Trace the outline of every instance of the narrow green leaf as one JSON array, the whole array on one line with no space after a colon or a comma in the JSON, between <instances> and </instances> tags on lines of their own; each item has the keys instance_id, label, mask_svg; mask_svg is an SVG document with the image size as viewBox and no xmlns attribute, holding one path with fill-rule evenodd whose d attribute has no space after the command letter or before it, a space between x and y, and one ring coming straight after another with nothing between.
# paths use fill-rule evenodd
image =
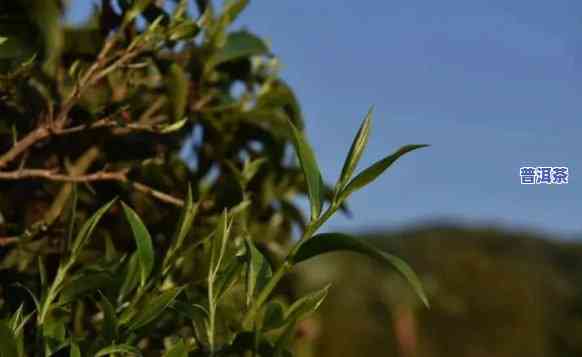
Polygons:
<instances>
[{"instance_id":1,"label":"narrow green leaf","mask_svg":"<svg viewBox=\"0 0 582 357\"><path fill-rule=\"evenodd\" d=\"M38 259L38 267L40 278L41 285L42 289L46 289L47 285L47 274L45 265L42 256L39 256Z\"/></svg>"},{"instance_id":2,"label":"narrow green leaf","mask_svg":"<svg viewBox=\"0 0 582 357\"><path fill-rule=\"evenodd\" d=\"M226 248L226 243L228 238L230 226L228 220L227 210L225 209L219 220L212 242L211 253L210 269L209 274L211 274L211 281L215 278L218 271L221 267Z\"/></svg>"},{"instance_id":3,"label":"narrow green leaf","mask_svg":"<svg viewBox=\"0 0 582 357\"><path fill-rule=\"evenodd\" d=\"M140 265L140 282L142 287L144 286L153 269L155 257L151 237L147 229L136 212L124 203L122 204L127 220L129 221L137 247L137 251Z\"/></svg>"},{"instance_id":4,"label":"narrow green leaf","mask_svg":"<svg viewBox=\"0 0 582 357\"><path fill-rule=\"evenodd\" d=\"M139 256L137 252L134 252L129 259L124 271L125 275L124 280L120 289L119 294L118 301L120 302L124 300L128 295L130 293L134 290L138 283L138 278L140 269Z\"/></svg>"},{"instance_id":5,"label":"narrow green leaf","mask_svg":"<svg viewBox=\"0 0 582 357\"><path fill-rule=\"evenodd\" d=\"M352 193L367 185L373 181L379 176L401 156L411 151L428 146L429 145L407 145L402 147L392 154L378 161L357 175L354 179L350 181L340 195L340 201L344 200Z\"/></svg>"},{"instance_id":6,"label":"narrow green leaf","mask_svg":"<svg viewBox=\"0 0 582 357\"><path fill-rule=\"evenodd\" d=\"M343 166L339 182L339 188L341 189L348 181L352 176L353 172L354 172L367 144L370 129L373 110L373 106L368 112L359 129L351 145L350 149Z\"/></svg>"},{"instance_id":7,"label":"narrow green leaf","mask_svg":"<svg viewBox=\"0 0 582 357\"><path fill-rule=\"evenodd\" d=\"M294 302L289 308L286 314L286 321L292 324L306 317L316 311L323 302L328 293L331 284L329 284L324 287L305 296Z\"/></svg>"},{"instance_id":8,"label":"narrow green leaf","mask_svg":"<svg viewBox=\"0 0 582 357\"><path fill-rule=\"evenodd\" d=\"M0 36L0 45L1 45L7 41L8 39L8 38Z\"/></svg>"},{"instance_id":9,"label":"narrow green leaf","mask_svg":"<svg viewBox=\"0 0 582 357\"><path fill-rule=\"evenodd\" d=\"M223 16L228 16L229 20L231 23L235 21L238 16L244 9L248 4L250 0L226 0L225 3L223 11Z\"/></svg>"},{"instance_id":10,"label":"narrow green leaf","mask_svg":"<svg viewBox=\"0 0 582 357\"><path fill-rule=\"evenodd\" d=\"M174 346L163 355L165 357L186 357L188 356L188 352L183 340L184 339L180 339Z\"/></svg>"},{"instance_id":11,"label":"narrow green leaf","mask_svg":"<svg viewBox=\"0 0 582 357\"><path fill-rule=\"evenodd\" d=\"M2 321L0 321L0 357L13 357L18 356L17 342L12 330Z\"/></svg>"},{"instance_id":12,"label":"narrow green leaf","mask_svg":"<svg viewBox=\"0 0 582 357\"><path fill-rule=\"evenodd\" d=\"M76 259L82 248L86 243L89 237L90 237L96 226L104 214L106 213L116 200L115 198L109 202L96 211L91 218L84 223L76 237L71 249L71 255L72 259Z\"/></svg>"},{"instance_id":13,"label":"narrow green leaf","mask_svg":"<svg viewBox=\"0 0 582 357\"><path fill-rule=\"evenodd\" d=\"M148 6L153 0L134 0L132 6L125 13L124 19L123 20L124 26L128 23L130 22L142 13Z\"/></svg>"},{"instance_id":14,"label":"narrow green leaf","mask_svg":"<svg viewBox=\"0 0 582 357\"><path fill-rule=\"evenodd\" d=\"M314 220L318 218L321 212L323 201L323 190L324 186L320 171L315 158L313 151L301 132L289 121L293 134L295 149L307 182L311 211L311 219Z\"/></svg>"},{"instance_id":15,"label":"narrow green leaf","mask_svg":"<svg viewBox=\"0 0 582 357\"><path fill-rule=\"evenodd\" d=\"M252 241L247 237L245 237L245 242L247 250L245 257L246 261L246 301L247 305L251 304L255 296L256 292L261 291L271 277L272 275L272 269L269 263L262 253L257 249Z\"/></svg>"},{"instance_id":16,"label":"narrow green leaf","mask_svg":"<svg viewBox=\"0 0 582 357\"><path fill-rule=\"evenodd\" d=\"M168 290L161 292L146 303L140 313L132 319L128 328L129 331L135 330L148 324L153 321L165 311L168 306L172 303L182 290L182 288L173 288Z\"/></svg>"},{"instance_id":17,"label":"narrow green leaf","mask_svg":"<svg viewBox=\"0 0 582 357\"><path fill-rule=\"evenodd\" d=\"M163 264L163 271L165 275L167 273L178 251L182 248L184 240L190 231L192 226L193 221L197 213L199 207L199 203L194 204L193 202L191 185L188 188L185 204L180 217L172 242L172 244L165 257Z\"/></svg>"},{"instance_id":18,"label":"narrow green leaf","mask_svg":"<svg viewBox=\"0 0 582 357\"><path fill-rule=\"evenodd\" d=\"M117 339L118 331L118 324L115 309L111 303L104 294L100 292L102 298L99 304L104 316L103 320L102 335L106 342L109 343Z\"/></svg>"},{"instance_id":19,"label":"narrow green leaf","mask_svg":"<svg viewBox=\"0 0 582 357\"><path fill-rule=\"evenodd\" d=\"M95 355L95 357L98 357L105 356L117 353L128 353L133 355L142 356L142 354L139 349L130 345L124 344L121 344L117 345L113 345L102 349L98 351Z\"/></svg>"},{"instance_id":20,"label":"narrow green leaf","mask_svg":"<svg viewBox=\"0 0 582 357\"><path fill-rule=\"evenodd\" d=\"M224 294L236 281L239 276L241 271L243 267L243 263L241 259L237 257L233 257L225 269L218 274L215 284L215 301L219 301Z\"/></svg>"},{"instance_id":21,"label":"narrow green leaf","mask_svg":"<svg viewBox=\"0 0 582 357\"><path fill-rule=\"evenodd\" d=\"M427 307L430 305L423 289L420 280L414 271L401 259L391 254L379 250L351 236L340 233L324 233L316 235L302 244L294 258L294 262L298 263L319 255L330 252L339 251L350 251L364 254L387 264L395 268L411 285L415 292Z\"/></svg>"}]
</instances>

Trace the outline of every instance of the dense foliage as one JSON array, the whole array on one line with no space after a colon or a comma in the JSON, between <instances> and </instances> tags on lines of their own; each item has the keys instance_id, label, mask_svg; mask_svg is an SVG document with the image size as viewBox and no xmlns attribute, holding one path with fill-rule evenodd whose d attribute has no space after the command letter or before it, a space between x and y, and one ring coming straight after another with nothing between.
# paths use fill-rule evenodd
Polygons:
<instances>
[{"instance_id":1,"label":"dense foliage","mask_svg":"<svg viewBox=\"0 0 582 357\"><path fill-rule=\"evenodd\" d=\"M284 279L295 265L329 251L350 250L371 256L396 268L427 303L418 280L403 261L341 233L317 234L317 230L337 211L344 209L348 196L377 178L402 155L425 145L406 145L353 177L370 133L371 113L367 115L351 146L338 182L332 186L324 184L314 155L303 134L302 112L290 87L277 75L278 62L262 39L246 30L232 31L228 29L249 1L229 0L219 10L209 1L197 1L195 15L184 0L169 7L149 0L103 0L86 26L72 28L62 25L63 6L59 1L27 0L0 4L0 297L0 356L97 356L132 354L152 356L223 355L288 356L296 323L317 309L327 294L327 286L298 299L283 291ZM297 196L308 197L312 214L306 219L296 205ZM294 226L302 233L299 240L290 239Z\"/></svg>"}]
</instances>

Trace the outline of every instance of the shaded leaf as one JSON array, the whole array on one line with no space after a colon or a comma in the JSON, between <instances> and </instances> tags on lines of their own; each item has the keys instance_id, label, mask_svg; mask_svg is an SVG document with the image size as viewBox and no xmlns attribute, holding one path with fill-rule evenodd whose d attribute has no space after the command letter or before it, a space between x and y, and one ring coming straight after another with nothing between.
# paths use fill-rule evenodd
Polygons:
<instances>
[{"instance_id":1,"label":"shaded leaf","mask_svg":"<svg viewBox=\"0 0 582 357\"><path fill-rule=\"evenodd\" d=\"M400 157L405 154L416 149L427 147L428 145L421 144L423 145L407 145L402 147L392 154L378 161L357 175L354 179L350 181L340 195L342 201L346 199L353 192L367 185L373 181L379 176Z\"/></svg>"},{"instance_id":2,"label":"shaded leaf","mask_svg":"<svg viewBox=\"0 0 582 357\"><path fill-rule=\"evenodd\" d=\"M285 306L279 301L269 301L266 306L263 321L262 330L267 331L280 328L285 325Z\"/></svg>"},{"instance_id":3,"label":"shaded leaf","mask_svg":"<svg viewBox=\"0 0 582 357\"><path fill-rule=\"evenodd\" d=\"M103 320L102 335L109 344L117 338L118 325L116 316L115 309L111 303L105 295L101 294L102 298L99 305L103 313Z\"/></svg>"},{"instance_id":4,"label":"shaded leaf","mask_svg":"<svg viewBox=\"0 0 582 357\"><path fill-rule=\"evenodd\" d=\"M141 286L145 286L146 282L154 267L154 252L151 237L147 229L136 212L124 203L122 204L127 220L129 221L137 247L137 251L140 265L140 278Z\"/></svg>"},{"instance_id":5,"label":"shaded leaf","mask_svg":"<svg viewBox=\"0 0 582 357\"><path fill-rule=\"evenodd\" d=\"M79 347L75 342L71 342L70 347L70 357L81 357L81 352Z\"/></svg>"},{"instance_id":6,"label":"shaded leaf","mask_svg":"<svg viewBox=\"0 0 582 357\"><path fill-rule=\"evenodd\" d=\"M0 321L0 357L13 357L18 355L17 342L15 337L11 329L2 321Z\"/></svg>"},{"instance_id":7,"label":"shaded leaf","mask_svg":"<svg viewBox=\"0 0 582 357\"><path fill-rule=\"evenodd\" d=\"M414 271L401 259L395 256L377 249L349 235L340 233L322 233L314 236L302 244L298 250L294 258L296 264L322 254L337 251L351 251L367 255L393 267L410 283L413 289L426 306L430 306L420 280Z\"/></svg>"},{"instance_id":8,"label":"shaded leaf","mask_svg":"<svg viewBox=\"0 0 582 357\"><path fill-rule=\"evenodd\" d=\"M169 39L172 41L189 40L194 38L200 31L200 26L196 22L190 21L184 21L171 28Z\"/></svg>"},{"instance_id":9,"label":"shaded leaf","mask_svg":"<svg viewBox=\"0 0 582 357\"><path fill-rule=\"evenodd\" d=\"M252 241L247 237L245 237L245 244L247 249L245 258L246 260L246 301L247 305L251 304L257 291L261 291L271 277L272 275L272 269L269 263L262 253L257 249Z\"/></svg>"},{"instance_id":10,"label":"shaded leaf","mask_svg":"<svg viewBox=\"0 0 582 357\"><path fill-rule=\"evenodd\" d=\"M186 74L182 67L176 63L172 63L169 68L167 84L167 91L173 119L175 121L183 119L187 103L189 82Z\"/></svg>"},{"instance_id":11,"label":"shaded leaf","mask_svg":"<svg viewBox=\"0 0 582 357\"><path fill-rule=\"evenodd\" d=\"M128 327L129 330L135 330L148 324L153 321L166 310L166 309L175 299L182 290L182 288L173 288L162 292L158 295L154 297L145 304L139 314L133 318Z\"/></svg>"}]
</instances>

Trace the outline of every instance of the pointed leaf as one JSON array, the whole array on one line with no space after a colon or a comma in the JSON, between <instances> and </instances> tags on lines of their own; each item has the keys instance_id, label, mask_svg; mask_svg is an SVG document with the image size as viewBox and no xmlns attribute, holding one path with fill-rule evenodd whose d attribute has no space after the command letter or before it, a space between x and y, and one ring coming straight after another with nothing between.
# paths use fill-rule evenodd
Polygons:
<instances>
[{"instance_id":1,"label":"pointed leaf","mask_svg":"<svg viewBox=\"0 0 582 357\"><path fill-rule=\"evenodd\" d=\"M89 220L87 220L81 228L73 244L71 251L71 256L75 259L79 254L81 249L86 243L88 239L91 235L102 216L106 213L116 200L114 199L103 206L93 214Z\"/></svg>"},{"instance_id":2,"label":"pointed leaf","mask_svg":"<svg viewBox=\"0 0 582 357\"><path fill-rule=\"evenodd\" d=\"M129 221L137 247L138 258L139 256L141 285L143 287L152 271L154 266L154 252L151 237L147 229L136 212L124 203L123 204L123 209L127 219Z\"/></svg>"},{"instance_id":3,"label":"pointed leaf","mask_svg":"<svg viewBox=\"0 0 582 357\"><path fill-rule=\"evenodd\" d=\"M189 40L194 38L200 31L200 27L197 22L189 21L183 21L171 29L169 39L172 41Z\"/></svg>"},{"instance_id":4,"label":"pointed leaf","mask_svg":"<svg viewBox=\"0 0 582 357\"><path fill-rule=\"evenodd\" d=\"M182 290L182 288L173 288L162 292L158 295L154 297L146 304L138 315L133 318L127 330L135 330L148 324L153 321L165 311L168 306L172 303Z\"/></svg>"},{"instance_id":5,"label":"pointed leaf","mask_svg":"<svg viewBox=\"0 0 582 357\"><path fill-rule=\"evenodd\" d=\"M139 256L137 252L135 252L130 257L124 271L125 275L124 280L120 289L118 301L120 302L124 300L127 295L133 291L138 283L138 278L140 269Z\"/></svg>"},{"instance_id":6,"label":"pointed leaf","mask_svg":"<svg viewBox=\"0 0 582 357\"><path fill-rule=\"evenodd\" d=\"M324 287L301 298L293 303L288 310L286 314L286 321L292 324L300 320L316 311L324 300L328 293L331 284L329 284Z\"/></svg>"},{"instance_id":7,"label":"pointed leaf","mask_svg":"<svg viewBox=\"0 0 582 357\"><path fill-rule=\"evenodd\" d=\"M407 145L402 147L394 153L378 161L360 173L352 180L349 183L341 193L340 196L341 197L340 201L344 200L352 193L367 185L373 181L379 176L401 156L411 151L428 146L429 145Z\"/></svg>"},{"instance_id":8,"label":"pointed leaf","mask_svg":"<svg viewBox=\"0 0 582 357\"><path fill-rule=\"evenodd\" d=\"M266 332L275 329L282 327L285 323L285 306L279 301L269 301L266 306L264 316L262 330Z\"/></svg>"},{"instance_id":9,"label":"pointed leaf","mask_svg":"<svg viewBox=\"0 0 582 357\"><path fill-rule=\"evenodd\" d=\"M163 271L165 275L168 271L173 259L175 258L176 254L182 247L184 240L190 231L194 219L197 213L199 206L199 202L195 204L193 203L191 186L189 186L184 207L181 214L173 239L172 244L167 253L163 263Z\"/></svg>"},{"instance_id":10,"label":"pointed leaf","mask_svg":"<svg viewBox=\"0 0 582 357\"><path fill-rule=\"evenodd\" d=\"M212 242L211 253L210 271L209 272L212 276L213 280L222 264L226 248L226 243L228 238L230 226L228 220L227 210L225 209L219 220Z\"/></svg>"},{"instance_id":11,"label":"pointed leaf","mask_svg":"<svg viewBox=\"0 0 582 357\"><path fill-rule=\"evenodd\" d=\"M1 45L7 41L8 39L8 38L0 36L0 45Z\"/></svg>"},{"instance_id":12,"label":"pointed leaf","mask_svg":"<svg viewBox=\"0 0 582 357\"><path fill-rule=\"evenodd\" d=\"M250 305L254 298L256 292L261 291L271 277L272 275L272 270L270 264L260 251L255 246L253 242L247 237L245 237L245 242L247 250L245 258L247 260L246 267L246 298L247 305Z\"/></svg>"},{"instance_id":13,"label":"pointed leaf","mask_svg":"<svg viewBox=\"0 0 582 357\"><path fill-rule=\"evenodd\" d=\"M314 220L318 218L321 212L323 201L323 181L313 151L305 139L302 133L289 121L293 134L295 149L307 183L311 210L311 219Z\"/></svg>"},{"instance_id":14,"label":"pointed leaf","mask_svg":"<svg viewBox=\"0 0 582 357\"><path fill-rule=\"evenodd\" d=\"M174 63L170 65L167 83L167 91L172 114L174 122L183 119L187 103L189 82L186 74L180 65Z\"/></svg>"},{"instance_id":15,"label":"pointed leaf","mask_svg":"<svg viewBox=\"0 0 582 357\"><path fill-rule=\"evenodd\" d=\"M364 254L387 264L395 268L411 285L415 292L427 307L430 305L423 289L420 280L414 271L401 259L395 256L377 249L351 236L340 233L324 233L316 235L302 244L294 258L294 262L298 263L319 255L330 252L339 251L350 251Z\"/></svg>"},{"instance_id":16,"label":"pointed leaf","mask_svg":"<svg viewBox=\"0 0 582 357\"><path fill-rule=\"evenodd\" d=\"M351 177L363 153L368 140L371 123L373 108L371 108L362 123L357 134L354 139L350 148L350 150L347 156L342 169L339 186L341 189L346 184Z\"/></svg>"},{"instance_id":17,"label":"pointed leaf","mask_svg":"<svg viewBox=\"0 0 582 357\"><path fill-rule=\"evenodd\" d=\"M248 4L250 0L227 0L225 3L223 12L223 16L228 16L230 22L232 23L244 9Z\"/></svg>"},{"instance_id":18,"label":"pointed leaf","mask_svg":"<svg viewBox=\"0 0 582 357\"><path fill-rule=\"evenodd\" d=\"M118 325L116 316L115 309L111 303L106 296L101 293L101 301L99 305L103 313L103 320L102 335L109 344L117 338Z\"/></svg>"},{"instance_id":19,"label":"pointed leaf","mask_svg":"<svg viewBox=\"0 0 582 357\"><path fill-rule=\"evenodd\" d=\"M139 349L130 345L125 344L122 344L118 345L113 345L102 349L98 351L95 355L95 357L98 357L105 356L117 353L128 353L139 356L143 356L142 355Z\"/></svg>"}]
</instances>

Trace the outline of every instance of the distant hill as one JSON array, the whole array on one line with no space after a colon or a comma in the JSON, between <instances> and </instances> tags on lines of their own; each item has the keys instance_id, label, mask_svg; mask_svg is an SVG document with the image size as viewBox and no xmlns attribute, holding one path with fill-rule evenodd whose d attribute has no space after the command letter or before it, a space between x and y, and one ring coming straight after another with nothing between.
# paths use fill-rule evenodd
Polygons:
<instances>
[{"instance_id":1,"label":"distant hill","mask_svg":"<svg viewBox=\"0 0 582 357\"><path fill-rule=\"evenodd\" d=\"M431 309L424 309L400 277L366 258L347 253L331 254L303 267L299 272L310 280L302 289L309 290L327 280L334 280L334 286L327 302L321 309L321 335L317 340L318 356L441 356L454 357L557 356L561 357L582 356L582 245L573 241L566 242L527 233L507 232L490 228L463 228L451 226L424 226L404 231L361 235L363 239L403 258L418 272L430 297Z\"/></svg>"}]
</instances>

